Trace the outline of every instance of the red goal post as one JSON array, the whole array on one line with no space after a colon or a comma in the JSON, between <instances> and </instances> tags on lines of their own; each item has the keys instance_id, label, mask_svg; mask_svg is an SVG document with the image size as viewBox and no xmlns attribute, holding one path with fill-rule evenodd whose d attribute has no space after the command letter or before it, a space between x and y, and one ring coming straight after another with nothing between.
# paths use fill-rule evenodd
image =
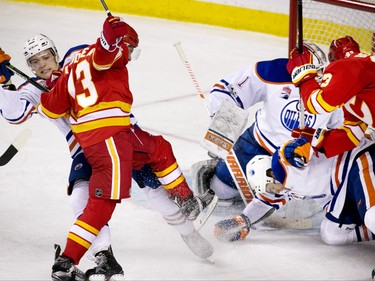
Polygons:
<instances>
[{"instance_id":1,"label":"red goal post","mask_svg":"<svg viewBox=\"0 0 375 281\"><path fill-rule=\"evenodd\" d=\"M321 47L324 52L328 53L328 47L333 40L348 35L352 36L359 44L362 52L371 53L375 53L375 0L357 1L351 0L290 0L289 38L289 52L297 45L297 2L302 1L303 21L303 39L316 44Z\"/></svg>"}]
</instances>

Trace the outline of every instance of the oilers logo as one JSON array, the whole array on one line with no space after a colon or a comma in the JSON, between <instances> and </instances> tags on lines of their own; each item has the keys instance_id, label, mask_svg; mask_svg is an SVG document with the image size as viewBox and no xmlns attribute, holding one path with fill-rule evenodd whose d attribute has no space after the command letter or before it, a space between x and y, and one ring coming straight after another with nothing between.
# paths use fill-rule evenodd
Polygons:
<instances>
[{"instance_id":1,"label":"oilers logo","mask_svg":"<svg viewBox=\"0 0 375 281\"><path fill-rule=\"evenodd\" d=\"M294 128L299 127L299 120L300 112L299 108L300 104L299 100L293 100L286 105L281 112L281 117L280 115L281 123L287 130L292 131ZM317 117L316 115L310 114L305 111L305 126L309 127L313 127L315 124Z\"/></svg>"}]
</instances>

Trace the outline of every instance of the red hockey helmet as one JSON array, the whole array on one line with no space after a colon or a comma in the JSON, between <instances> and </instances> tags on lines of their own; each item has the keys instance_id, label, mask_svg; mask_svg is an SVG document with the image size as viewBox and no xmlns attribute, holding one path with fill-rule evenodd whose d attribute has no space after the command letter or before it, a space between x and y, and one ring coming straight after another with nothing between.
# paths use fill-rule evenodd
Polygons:
<instances>
[{"instance_id":1,"label":"red hockey helmet","mask_svg":"<svg viewBox=\"0 0 375 281\"><path fill-rule=\"evenodd\" d=\"M139 43L139 40L137 32L129 25L128 26L128 31L126 35L124 37L124 42L129 45L135 48L138 47Z\"/></svg>"},{"instance_id":2,"label":"red hockey helmet","mask_svg":"<svg viewBox=\"0 0 375 281\"><path fill-rule=\"evenodd\" d=\"M347 36L332 41L331 45L330 45L328 54L328 58L330 62L341 59L346 58L350 55L356 53L360 53L360 49L359 45L352 37L347 35Z\"/></svg>"}]
</instances>

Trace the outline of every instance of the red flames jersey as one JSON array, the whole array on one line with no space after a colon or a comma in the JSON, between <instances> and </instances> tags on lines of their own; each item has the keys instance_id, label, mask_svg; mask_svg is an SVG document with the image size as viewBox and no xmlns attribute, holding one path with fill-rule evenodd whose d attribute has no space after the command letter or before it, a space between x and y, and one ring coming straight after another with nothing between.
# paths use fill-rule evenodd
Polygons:
<instances>
[{"instance_id":1,"label":"red flames jersey","mask_svg":"<svg viewBox=\"0 0 375 281\"><path fill-rule=\"evenodd\" d=\"M126 65L128 62L128 50L125 45L123 49L117 49L113 52L109 52L102 48L99 39L95 44L88 47L79 52L72 62L64 68L63 74L59 78L55 87L48 93L43 93L41 97L41 104L40 111L51 118L57 118L65 115L69 115L72 131L83 148L101 142L122 130L126 128L130 128L130 117L131 107L133 100L132 94L129 88L128 77L128 72Z\"/></svg>"},{"instance_id":2,"label":"red flames jersey","mask_svg":"<svg viewBox=\"0 0 375 281\"><path fill-rule=\"evenodd\" d=\"M324 138L322 147L328 157L339 154L347 150L354 148L364 136L367 126L375 126L375 57L360 53L353 56L351 58L335 61L328 65L324 72L323 79L320 85L313 79L306 82L301 85L301 95L308 113L321 114L342 108L344 115L344 126L338 128L330 131L328 135Z\"/></svg>"}]
</instances>

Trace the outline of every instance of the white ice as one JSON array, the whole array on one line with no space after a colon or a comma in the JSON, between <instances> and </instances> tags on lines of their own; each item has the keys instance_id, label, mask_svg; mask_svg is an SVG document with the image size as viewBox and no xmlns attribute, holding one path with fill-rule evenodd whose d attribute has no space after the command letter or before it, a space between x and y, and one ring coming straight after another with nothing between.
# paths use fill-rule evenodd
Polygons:
<instances>
[{"instance_id":1,"label":"white ice","mask_svg":"<svg viewBox=\"0 0 375 281\"><path fill-rule=\"evenodd\" d=\"M252 231L246 240L236 243L221 243L213 237L213 226L217 221L238 214L242 208L218 208L201 232L215 247L214 264L201 261L189 251L176 231L166 224L159 214L152 210L138 186L132 188L133 197L118 206L110 223L113 235L113 246L116 257L123 266L127 280L369 280L371 271L375 264L375 244L370 242L340 247L327 246L320 240L318 227L305 231L273 229L264 227ZM142 52L140 58L129 65L131 86L135 99L133 110L141 126L153 133L161 133L171 142L180 165L188 177L192 163L209 158L200 143L210 120L192 82L173 45L177 41L181 42L199 84L205 93L220 78L256 61L287 56L287 39L264 34L121 14L139 32ZM32 138L7 166L0 167L0 280L50 280L54 242L64 246L67 233L74 220L65 191L70 164L70 158L64 138L57 129L47 121L35 116L23 125L15 126L0 120L0 148L1 154L22 128L30 128L33 132ZM23 43L37 33L43 33L54 39L61 56L72 46L94 42L98 36L106 15L104 11L90 11L1 1L0 18L0 46L12 56L11 63L28 74L32 75L24 62L22 52ZM80 266L84 270L94 264L85 255ZM18 84L23 80L15 76L14 81Z\"/></svg>"}]
</instances>

